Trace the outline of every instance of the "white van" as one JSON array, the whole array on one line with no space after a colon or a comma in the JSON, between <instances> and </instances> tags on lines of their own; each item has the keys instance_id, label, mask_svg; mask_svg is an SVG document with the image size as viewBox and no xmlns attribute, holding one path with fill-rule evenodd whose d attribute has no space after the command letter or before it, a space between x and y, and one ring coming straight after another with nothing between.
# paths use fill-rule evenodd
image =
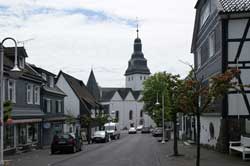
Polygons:
<instances>
[{"instance_id":1,"label":"white van","mask_svg":"<svg viewBox=\"0 0 250 166\"><path fill-rule=\"evenodd\" d=\"M109 123L104 124L105 130L109 135L111 139L119 139L120 137L120 131L118 123L109 122Z\"/></svg>"}]
</instances>

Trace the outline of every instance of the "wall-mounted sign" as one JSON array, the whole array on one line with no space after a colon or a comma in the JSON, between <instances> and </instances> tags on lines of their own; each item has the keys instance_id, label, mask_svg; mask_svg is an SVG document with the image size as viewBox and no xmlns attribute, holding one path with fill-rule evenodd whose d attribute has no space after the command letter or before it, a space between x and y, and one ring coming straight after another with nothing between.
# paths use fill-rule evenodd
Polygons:
<instances>
[{"instance_id":1,"label":"wall-mounted sign","mask_svg":"<svg viewBox=\"0 0 250 166\"><path fill-rule=\"evenodd\" d=\"M43 126L45 129L49 129L51 126L51 124L49 122L45 122L43 125Z\"/></svg>"}]
</instances>

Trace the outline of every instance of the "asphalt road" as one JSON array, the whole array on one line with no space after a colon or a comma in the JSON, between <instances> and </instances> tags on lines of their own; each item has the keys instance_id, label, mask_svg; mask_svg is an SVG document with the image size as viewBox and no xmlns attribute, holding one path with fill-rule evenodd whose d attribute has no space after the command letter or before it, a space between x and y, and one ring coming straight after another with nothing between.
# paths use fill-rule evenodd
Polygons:
<instances>
[{"instance_id":1,"label":"asphalt road","mask_svg":"<svg viewBox=\"0 0 250 166\"><path fill-rule=\"evenodd\" d=\"M84 165L91 166L156 166L160 165L157 155L158 148L159 144L150 134L137 134L133 135L128 135L124 136L119 140L114 141L105 145L89 151L81 155L75 156L73 158L60 161L51 164L51 166L80 166Z\"/></svg>"}]
</instances>

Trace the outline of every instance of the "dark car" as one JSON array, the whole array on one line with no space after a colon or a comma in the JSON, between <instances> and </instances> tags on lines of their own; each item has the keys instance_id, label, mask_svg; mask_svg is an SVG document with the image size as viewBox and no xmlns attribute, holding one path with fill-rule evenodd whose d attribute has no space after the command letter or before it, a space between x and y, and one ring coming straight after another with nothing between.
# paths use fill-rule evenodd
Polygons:
<instances>
[{"instance_id":1,"label":"dark car","mask_svg":"<svg viewBox=\"0 0 250 166\"><path fill-rule=\"evenodd\" d=\"M102 142L106 143L104 142L109 142L109 137L106 131L98 131L94 132L94 133L92 137L92 142L94 143Z\"/></svg>"},{"instance_id":2,"label":"dark car","mask_svg":"<svg viewBox=\"0 0 250 166\"><path fill-rule=\"evenodd\" d=\"M163 133L163 131L161 127L158 127L154 129L152 133L153 136L156 137L161 137Z\"/></svg>"},{"instance_id":3,"label":"dark car","mask_svg":"<svg viewBox=\"0 0 250 166\"><path fill-rule=\"evenodd\" d=\"M150 128L148 127L144 127L141 129L141 133L150 133Z\"/></svg>"},{"instance_id":4,"label":"dark car","mask_svg":"<svg viewBox=\"0 0 250 166\"><path fill-rule=\"evenodd\" d=\"M65 134L59 134L54 136L51 146L51 154L55 154L54 153L59 151L60 152L70 152L74 153L82 150L82 142L80 137L76 137L76 135L71 133L67 133Z\"/></svg>"}]
</instances>

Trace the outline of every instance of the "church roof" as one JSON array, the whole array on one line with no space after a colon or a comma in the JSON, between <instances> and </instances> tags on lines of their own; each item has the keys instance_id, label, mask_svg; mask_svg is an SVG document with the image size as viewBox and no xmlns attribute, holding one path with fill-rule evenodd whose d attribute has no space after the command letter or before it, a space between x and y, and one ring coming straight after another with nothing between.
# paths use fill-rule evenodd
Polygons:
<instances>
[{"instance_id":1,"label":"church roof","mask_svg":"<svg viewBox=\"0 0 250 166\"><path fill-rule=\"evenodd\" d=\"M112 88L101 88L101 100L102 102L106 102L110 101L116 92L118 92L122 99L123 99L124 101L127 96L130 91L135 99L136 101L141 93L141 91L134 91L130 88L118 88L112 87L114 88L110 87Z\"/></svg>"},{"instance_id":2,"label":"church roof","mask_svg":"<svg viewBox=\"0 0 250 166\"><path fill-rule=\"evenodd\" d=\"M95 77L93 70L91 70L89 78L87 83L87 87L90 93L94 96L96 100L99 100L100 98L100 91L96 80Z\"/></svg>"},{"instance_id":3,"label":"church roof","mask_svg":"<svg viewBox=\"0 0 250 166\"><path fill-rule=\"evenodd\" d=\"M138 36L138 28L137 31L137 37L134 41L134 51L131 58L128 63L128 67L125 73L125 76L133 74L150 74L150 71L147 65L147 61L144 57L144 55L142 51L142 45L141 40Z\"/></svg>"}]
</instances>

